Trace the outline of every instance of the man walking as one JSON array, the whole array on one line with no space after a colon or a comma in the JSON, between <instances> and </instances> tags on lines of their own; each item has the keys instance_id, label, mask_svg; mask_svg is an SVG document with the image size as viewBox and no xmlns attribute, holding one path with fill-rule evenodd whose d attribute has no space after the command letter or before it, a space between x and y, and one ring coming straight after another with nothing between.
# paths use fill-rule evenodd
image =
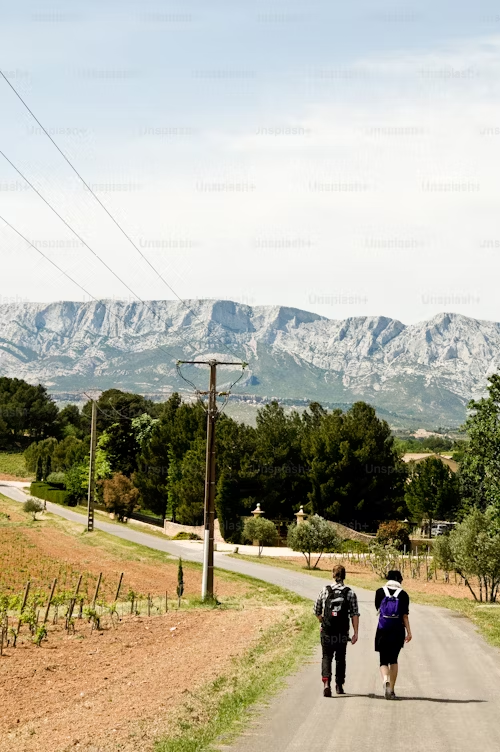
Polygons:
<instances>
[{"instance_id":1,"label":"man walking","mask_svg":"<svg viewBox=\"0 0 500 752\"><path fill-rule=\"evenodd\" d=\"M332 662L334 657L336 662L335 685L336 693L340 695L345 694L343 686L345 681L346 669L346 650L349 639L350 621L351 619L354 631L351 641L353 645L358 641L359 615L357 598L354 592L344 584L346 573L344 566L339 565L333 568L334 584L325 586L320 593L314 607L314 612L321 624L322 665L323 695L327 697L331 697Z\"/></svg>"}]
</instances>

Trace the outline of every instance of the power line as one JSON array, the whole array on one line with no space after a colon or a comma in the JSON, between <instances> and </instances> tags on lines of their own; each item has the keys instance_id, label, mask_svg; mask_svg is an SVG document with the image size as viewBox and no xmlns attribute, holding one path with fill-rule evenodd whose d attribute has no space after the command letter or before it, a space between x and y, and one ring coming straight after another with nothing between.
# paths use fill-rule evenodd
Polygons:
<instances>
[{"instance_id":1,"label":"power line","mask_svg":"<svg viewBox=\"0 0 500 752\"><path fill-rule=\"evenodd\" d=\"M106 307L105 303L94 296L64 270L55 263L50 257L45 254L0 214L0 220L4 222L5 224L34 249L60 272L78 287L87 295L92 298L97 302L101 302ZM158 348L167 354L177 362L177 358L170 352L161 346ZM109 308L106 310L124 324L124 319L116 314Z\"/></svg>"},{"instance_id":2,"label":"power line","mask_svg":"<svg viewBox=\"0 0 500 752\"><path fill-rule=\"evenodd\" d=\"M163 321L154 310L108 265L64 218L50 203L33 184L28 179L14 163L8 158L4 152L0 150L0 154L11 166L28 184L49 208L65 225L78 239L102 264L120 283L124 285L127 289L135 298L146 306L150 312L164 324L167 322ZM194 352L196 352L196 348L179 333L179 335Z\"/></svg>"},{"instance_id":3,"label":"power line","mask_svg":"<svg viewBox=\"0 0 500 752\"><path fill-rule=\"evenodd\" d=\"M83 177L36 116L14 86L0 69L0 74L23 105L43 131L69 166L87 189L128 241L146 262L158 277L191 314L197 318L200 322L204 323L203 321L177 293L145 255L104 204ZM216 335L219 341L227 351L234 355L235 353Z\"/></svg>"}]
</instances>

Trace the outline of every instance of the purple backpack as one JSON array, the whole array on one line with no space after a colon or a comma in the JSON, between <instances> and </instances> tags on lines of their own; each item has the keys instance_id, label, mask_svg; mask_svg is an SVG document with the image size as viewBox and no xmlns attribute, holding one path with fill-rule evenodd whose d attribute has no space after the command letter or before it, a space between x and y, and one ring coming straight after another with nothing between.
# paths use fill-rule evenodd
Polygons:
<instances>
[{"instance_id":1,"label":"purple backpack","mask_svg":"<svg viewBox=\"0 0 500 752\"><path fill-rule=\"evenodd\" d=\"M379 618L378 627L381 629L386 629L401 624L400 605L399 596L402 591L402 588L396 589L392 596L387 586L383 587L384 597L381 603L379 611Z\"/></svg>"}]
</instances>

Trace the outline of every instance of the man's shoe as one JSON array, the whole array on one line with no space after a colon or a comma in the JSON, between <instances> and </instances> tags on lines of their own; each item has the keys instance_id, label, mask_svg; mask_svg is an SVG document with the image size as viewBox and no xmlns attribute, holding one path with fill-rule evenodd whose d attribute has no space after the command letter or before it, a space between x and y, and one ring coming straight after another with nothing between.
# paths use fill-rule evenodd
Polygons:
<instances>
[{"instance_id":1,"label":"man's shoe","mask_svg":"<svg viewBox=\"0 0 500 752\"><path fill-rule=\"evenodd\" d=\"M335 686L337 696L338 695L345 695L345 692L342 684L336 684L336 688Z\"/></svg>"},{"instance_id":2,"label":"man's shoe","mask_svg":"<svg viewBox=\"0 0 500 752\"><path fill-rule=\"evenodd\" d=\"M324 678L323 681L324 686L323 695L325 697L330 697L332 696L331 687L331 683L329 679Z\"/></svg>"},{"instance_id":3,"label":"man's shoe","mask_svg":"<svg viewBox=\"0 0 500 752\"><path fill-rule=\"evenodd\" d=\"M395 695L394 689L391 693L390 699L392 700L396 700L397 698L396 693Z\"/></svg>"},{"instance_id":4,"label":"man's shoe","mask_svg":"<svg viewBox=\"0 0 500 752\"><path fill-rule=\"evenodd\" d=\"M384 692L384 696L386 700L390 700L391 698L391 694L392 692L390 688L390 682L386 681L383 685Z\"/></svg>"}]
</instances>

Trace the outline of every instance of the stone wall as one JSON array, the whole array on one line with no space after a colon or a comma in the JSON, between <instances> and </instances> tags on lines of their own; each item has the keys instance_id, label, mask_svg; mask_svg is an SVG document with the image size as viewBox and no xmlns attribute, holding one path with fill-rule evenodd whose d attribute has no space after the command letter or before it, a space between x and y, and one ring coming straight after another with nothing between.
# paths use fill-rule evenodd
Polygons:
<instances>
[{"instance_id":1,"label":"stone wall","mask_svg":"<svg viewBox=\"0 0 500 752\"><path fill-rule=\"evenodd\" d=\"M165 520L164 525L164 533L169 536L174 537L177 533L182 532L193 533L199 536L203 541L204 533L204 529L203 525L197 526L188 526L175 523ZM214 525L214 541L217 543L222 543L224 542L220 532L219 523L216 518Z\"/></svg>"}]
</instances>

